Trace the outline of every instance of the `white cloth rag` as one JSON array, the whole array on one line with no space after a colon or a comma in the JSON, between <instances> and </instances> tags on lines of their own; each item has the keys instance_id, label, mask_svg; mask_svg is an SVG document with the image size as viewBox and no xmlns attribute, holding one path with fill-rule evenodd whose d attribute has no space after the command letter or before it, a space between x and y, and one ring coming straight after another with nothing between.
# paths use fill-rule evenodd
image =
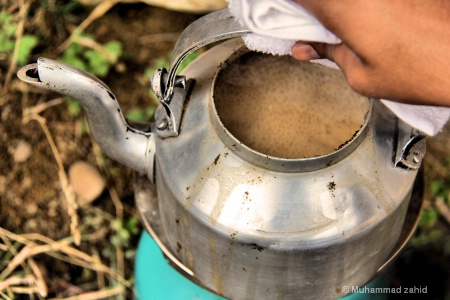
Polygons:
<instances>
[{"instance_id":1,"label":"white cloth rag","mask_svg":"<svg viewBox=\"0 0 450 300\"><path fill-rule=\"evenodd\" d=\"M233 15L246 27L253 33L243 36L244 42L249 49L256 51L278 55L291 55L291 49L296 41L310 41L327 43L332 44L337 44L342 41L328 30L312 15L301 6L291 0L229 0L229 8ZM446 107L442 107L404 104L387 100L380 100L401 119L410 125L429 135L433 136L440 132L450 117L450 108ZM331 61L322 59L313 61L336 69L339 67Z\"/></svg>"}]
</instances>

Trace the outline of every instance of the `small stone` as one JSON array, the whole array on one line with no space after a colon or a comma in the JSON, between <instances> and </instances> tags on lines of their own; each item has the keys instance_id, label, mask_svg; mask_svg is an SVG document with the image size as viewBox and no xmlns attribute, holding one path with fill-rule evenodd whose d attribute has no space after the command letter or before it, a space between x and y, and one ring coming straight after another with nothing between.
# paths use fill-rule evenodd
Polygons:
<instances>
[{"instance_id":1,"label":"small stone","mask_svg":"<svg viewBox=\"0 0 450 300\"><path fill-rule=\"evenodd\" d=\"M1 120L4 122L6 122L9 118L11 110L11 107L9 105L5 105L7 106L4 106L2 111L1 114Z\"/></svg>"},{"instance_id":2,"label":"small stone","mask_svg":"<svg viewBox=\"0 0 450 300\"><path fill-rule=\"evenodd\" d=\"M48 217L53 218L57 216L58 215L58 211L56 209L52 208L50 208L47 213Z\"/></svg>"},{"instance_id":3,"label":"small stone","mask_svg":"<svg viewBox=\"0 0 450 300\"><path fill-rule=\"evenodd\" d=\"M0 194L4 194L6 190L6 186L7 180L5 176L1 176L0 174Z\"/></svg>"},{"instance_id":4,"label":"small stone","mask_svg":"<svg viewBox=\"0 0 450 300\"><path fill-rule=\"evenodd\" d=\"M26 142L21 140L13 151L12 155L13 155L14 162L18 163L22 163L24 162L31 156L32 150L31 145Z\"/></svg>"},{"instance_id":5,"label":"small stone","mask_svg":"<svg viewBox=\"0 0 450 300\"><path fill-rule=\"evenodd\" d=\"M24 229L27 231L35 231L37 228L37 221L34 219L29 219L25 222L24 227Z\"/></svg>"},{"instance_id":6,"label":"small stone","mask_svg":"<svg viewBox=\"0 0 450 300\"><path fill-rule=\"evenodd\" d=\"M31 177L27 175L27 176L24 177L21 183L22 190L23 189L25 190L31 187L32 185L32 181Z\"/></svg>"},{"instance_id":7,"label":"small stone","mask_svg":"<svg viewBox=\"0 0 450 300\"><path fill-rule=\"evenodd\" d=\"M33 216L37 213L38 209L38 207L37 203L33 202L29 203L27 203L26 206L26 211L27 215Z\"/></svg>"},{"instance_id":8,"label":"small stone","mask_svg":"<svg viewBox=\"0 0 450 300\"><path fill-rule=\"evenodd\" d=\"M99 171L90 164L84 161L78 161L70 166L69 171L69 180L75 192L79 199L78 200L80 206L83 206L95 200L101 194L105 187L105 182Z\"/></svg>"},{"instance_id":9,"label":"small stone","mask_svg":"<svg viewBox=\"0 0 450 300\"><path fill-rule=\"evenodd\" d=\"M47 212L48 217L56 217L58 214L58 209L59 205L57 201L53 200L47 204L48 211Z\"/></svg>"}]
</instances>

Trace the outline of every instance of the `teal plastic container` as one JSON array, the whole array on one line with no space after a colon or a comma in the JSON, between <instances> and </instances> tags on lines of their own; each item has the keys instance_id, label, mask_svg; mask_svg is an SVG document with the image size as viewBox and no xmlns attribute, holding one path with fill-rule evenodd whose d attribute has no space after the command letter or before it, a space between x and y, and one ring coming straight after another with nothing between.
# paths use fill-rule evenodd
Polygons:
<instances>
[{"instance_id":1,"label":"teal plastic container","mask_svg":"<svg viewBox=\"0 0 450 300\"><path fill-rule=\"evenodd\" d=\"M143 232L140 239L137 251L135 270L135 278L136 300L227 300L195 284L179 273L168 264L158 246L147 232ZM388 298L385 294L354 293L341 299L346 300L361 300L365 299L376 300L383 300ZM366 288L385 287L389 287L389 282L387 274L381 274L368 284Z\"/></svg>"}]
</instances>

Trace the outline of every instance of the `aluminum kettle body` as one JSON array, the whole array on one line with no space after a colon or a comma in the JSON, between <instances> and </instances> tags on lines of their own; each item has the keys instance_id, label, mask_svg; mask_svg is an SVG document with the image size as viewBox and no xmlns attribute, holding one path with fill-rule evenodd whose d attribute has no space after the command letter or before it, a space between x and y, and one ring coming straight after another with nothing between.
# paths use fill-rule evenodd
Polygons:
<instances>
[{"instance_id":1,"label":"aluminum kettle body","mask_svg":"<svg viewBox=\"0 0 450 300\"><path fill-rule=\"evenodd\" d=\"M185 107L180 135L176 138L156 139L155 180L158 201L152 206L141 203L144 219L148 210L154 213L146 222L151 229L152 223L159 228L156 238L186 274L205 287L230 299L307 299L331 299L343 296L342 287L347 286L361 286L368 282L385 262L399 237L405 217L413 184L417 170L395 167L393 158L399 134L409 135L399 129L399 120L378 101L372 101L370 115L356 144L356 148L335 158L329 157L332 163L323 160L314 165L315 158L296 161L284 160L266 163L263 156L245 153L248 149L239 145L221 123L214 108L214 83L221 65L241 47L241 41L232 41L216 47L202 56L185 71L186 78L195 78L195 85Z\"/></svg>"},{"instance_id":2,"label":"aluminum kettle body","mask_svg":"<svg viewBox=\"0 0 450 300\"><path fill-rule=\"evenodd\" d=\"M343 286L361 286L369 281L386 261L399 238L407 210L414 181L425 151L423 135L400 120L379 101L369 100L363 123L351 139L326 155L291 159L264 154L241 142L221 120L215 102L218 77L228 64L246 53L241 39L234 39L208 50L184 71L184 78L175 75L179 64L190 52L213 41L242 35L249 31L233 21L228 11L224 10L209 15L193 23L183 34L176 46L170 72L159 70L152 80L152 87L161 101L155 116L155 124L139 130L131 126L124 118L115 96L101 81L70 66L45 58L20 70L17 76L30 84L75 97L83 106L94 138L110 157L149 177L148 188L156 192L156 199L137 197L137 204L146 228L172 263L193 281L218 294L231 299L334 299L344 296Z\"/></svg>"}]
</instances>

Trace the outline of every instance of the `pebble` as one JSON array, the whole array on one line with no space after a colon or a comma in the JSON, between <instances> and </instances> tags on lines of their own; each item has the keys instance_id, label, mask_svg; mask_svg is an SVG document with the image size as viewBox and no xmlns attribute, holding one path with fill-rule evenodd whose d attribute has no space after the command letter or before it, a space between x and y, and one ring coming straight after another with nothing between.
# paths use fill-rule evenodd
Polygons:
<instances>
[{"instance_id":1,"label":"pebble","mask_svg":"<svg viewBox=\"0 0 450 300\"><path fill-rule=\"evenodd\" d=\"M0 194L4 194L6 190L6 186L7 180L6 176L1 176L0 174Z\"/></svg>"},{"instance_id":2,"label":"pebble","mask_svg":"<svg viewBox=\"0 0 450 300\"><path fill-rule=\"evenodd\" d=\"M84 161L77 161L70 166L69 171L69 181L73 188L75 193L78 197L78 204L81 206L88 204L95 200L101 194L105 187L105 181L97 169L90 164Z\"/></svg>"},{"instance_id":3,"label":"pebble","mask_svg":"<svg viewBox=\"0 0 450 300\"><path fill-rule=\"evenodd\" d=\"M50 217L52 218L57 216L58 215L58 211L59 203L57 201L53 200L47 204L48 211L47 212L48 217Z\"/></svg>"},{"instance_id":4,"label":"pebble","mask_svg":"<svg viewBox=\"0 0 450 300\"><path fill-rule=\"evenodd\" d=\"M22 163L24 162L31 156L32 150L31 145L26 142L22 140L20 140L18 144L15 149L14 149L12 154L13 156L14 162L18 163Z\"/></svg>"},{"instance_id":5,"label":"pebble","mask_svg":"<svg viewBox=\"0 0 450 300\"><path fill-rule=\"evenodd\" d=\"M29 219L25 222L24 227L24 229L27 231L34 231L36 230L38 226L36 225L38 225L36 220L34 219Z\"/></svg>"},{"instance_id":6,"label":"pebble","mask_svg":"<svg viewBox=\"0 0 450 300\"><path fill-rule=\"evenodd\" d=\"M27 203L25 208L27 215L32 216L34 216L38 211L38 204L35 202L29 202L31 203Z\"/></svg>"}]
</instances>

